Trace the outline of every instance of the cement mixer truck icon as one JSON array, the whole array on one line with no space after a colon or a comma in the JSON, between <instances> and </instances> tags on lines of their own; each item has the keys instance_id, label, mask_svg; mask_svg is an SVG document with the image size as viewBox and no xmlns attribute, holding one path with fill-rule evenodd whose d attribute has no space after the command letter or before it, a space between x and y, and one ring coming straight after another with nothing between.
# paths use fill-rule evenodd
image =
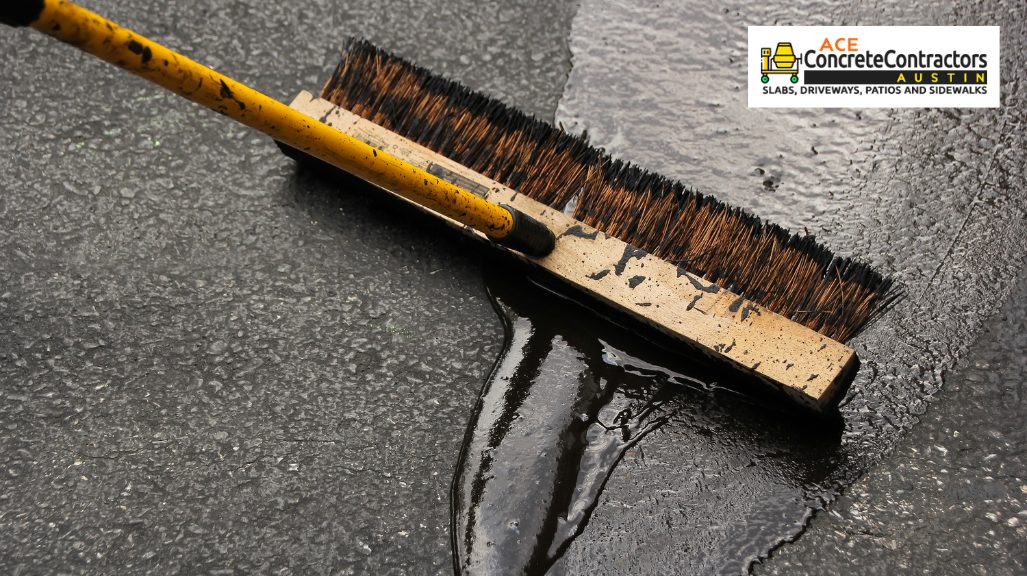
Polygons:
<instances>
[{"instance_id":1,"label":"cement mixer truck icon","mask_svg":"<svg viewBox=\"0 0 1027 576\"><path fill-rule=\"evenodd\" d=\"M762 74L761 79L762 83L768 83L772 74L786 74L790 75L790 80L793 84L798 82L799 63L796 57L791 42L779 42L771 57L771 48L767 47L761 48L761 70Z\"/></svg>"}]
</instances>

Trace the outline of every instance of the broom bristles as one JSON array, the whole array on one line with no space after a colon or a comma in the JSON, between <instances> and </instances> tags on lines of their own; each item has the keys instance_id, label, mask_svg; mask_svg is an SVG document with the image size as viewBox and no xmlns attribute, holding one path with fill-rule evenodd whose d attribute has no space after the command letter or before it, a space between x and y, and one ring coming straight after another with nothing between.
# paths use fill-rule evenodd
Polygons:
<instances>
[{"instance_id":1,"label":"broom bristles","mask_svg":"<svg viewBox=\"0 0 1027 576\"><path fill-rule=\"evenodd\" d=\"M840 342L852 337L897 299L892 281L861 261L836 256L811 236L795 234L660 175L612 157L588 143L587 134L574 135L406 61L363 40L349 41L340 64L322 90L321 97L549 206L561 210L573 200L576 219L731 290L763 306Z\"/></svg>"}]
</instances>

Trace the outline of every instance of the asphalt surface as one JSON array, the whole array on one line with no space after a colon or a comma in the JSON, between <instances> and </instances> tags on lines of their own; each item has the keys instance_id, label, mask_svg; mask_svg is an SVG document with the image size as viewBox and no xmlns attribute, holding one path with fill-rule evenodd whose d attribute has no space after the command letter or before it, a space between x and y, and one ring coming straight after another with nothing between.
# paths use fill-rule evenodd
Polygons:
<instances>
[{"instance_id":1,"label":"asphalt surface","mask_svg":"<svg viewBox=\"0 0 1027 576\"><path fill-rule=\"evenodd\" d=\"M795 230L807 230L843 254L857 254L895 276L907 296L896 308L851 342L863 361L861 371L841 405L843 432L834 450L814 449L793 438L748 433L714 406L661 429L643 442L645 465L613 475L588 529L566 554L571 571L665 573L668 565L683 573L739 573L777 549L806 563L783 564L780 573L860 573L889 565L867 550L860 554L816 535L832 528L820 512L889 453L934 405L951 406L943 425L962 432L964 458L982 460L1007 443L1017 445L1025 409L998 388L983 419L970 418L956 394L943 390L961 358L973 359L972 347L1014 290L1027 251L1023 67L1018 64L1027 49L1027 7L1018 2L927 3L881 2L720 3L714 11L689 3L645 2L610 3L583 1L574 20L571 39L573 66L556 119L572 129L588 129L594 142L618 155L684 181ZM996 110L749 110L746 103L746 24L1001 24L1003 108ZM985 531L952 531L950 546L971 563L1015 573L1023 561L1023 529L1016 521ZM898 487L869 478L860 505L878 510L877 524L896 527L926 511L903 507ZM962 573L931 549L912 549L909 563L929 573ZM1021 365L1014 342L993 352L993 364L1014 371ZM991 496L985 490L965 493L969 505L987 523ZM959 482L926 465L918 468L920 485ZM1027 474L1018 456L1007 462L1011 484ZM886 460L878 473L887 477L905 460ZM993 422L1011 424L997 435L986 434ZM1009 505L1023 509L1021 492ZM977 470L986 486L988 470ZM606 559L594 571L594 557Z\"/></svg>"},{"instance_id":2,"label":"asphalt surface","mask_svg":"<svg viewBox=\"0 0 1027 576\"><path fill-rule=\"evenodd\" d=\"M1010 300L946 382L936 402L888 457L858 482L825 513L816 518L811 529L795 545L784 547L755 573L760 574L951 574L1016 575L1027 571L1027 477L1027 455L1023 449L1027 440L1027 403L1024 398L1027 369L1023 352L1027 345L1027 277L1022 277Z\"/></svg>"},{"instance_id":3,"label":"asphalt surface","mask_svg":"<svg viewBox=\"0 0 1027 576\"><path fill-rule=\"evenodd\" d=\"M899 278L910 296L855 343L865 365L843 406L841 437L815 441L776 427L742 405L688 396L675 419L651 436L614 471L590 523L556 569L569 573L680 573L740 571L772 552L757 571L783 573L1022 572L1024 560L1023 363L1025 217L1023 76L1024 6L1017 2L957 3L936 8L883 3L724 6L719 12L659 4L585 2L567 3L390 2L342 7L326 2L167 3L161 7L90 1L89 6L284 100L325 80L345 34L360 35L523 109L593 133L596 143L795 228L807 227L840 252L864 255ZM8 573L450 573L449 486L471 409L503 342L502 327L484 292L481 253L351 181L333 183L299 170L264 139L37 34L5 30L0 36L0 186L0 383L0 569ZM743 108L744 24L785 23L1002 23L1004 109L997 111L839 111L758 117Z\"/></svg>"},{"instance_id":4,"label":"asphalt surface","mask_svg":"<svg viewBox=\"0 0 1027 576\"><path fill-rule=\"evenodd\" d=\"M352 181L335 185L301 172L269 140L32 31L2 30L0 71L0 242L4 258L0 268L0 423L0 572L12 574L65 573L451 573L449 489L465 426L483 380L502 347L502 327L482 287L479 257L452 236L422 224ZM394 2L343 6L329 2L90 3L86 5L283 100L320 86L335 65L345 34L361 34L479 89L486 89L536 111L554 109L569 66L565 43L573 9L567 5Z\"/></svg>"}]
</instances>

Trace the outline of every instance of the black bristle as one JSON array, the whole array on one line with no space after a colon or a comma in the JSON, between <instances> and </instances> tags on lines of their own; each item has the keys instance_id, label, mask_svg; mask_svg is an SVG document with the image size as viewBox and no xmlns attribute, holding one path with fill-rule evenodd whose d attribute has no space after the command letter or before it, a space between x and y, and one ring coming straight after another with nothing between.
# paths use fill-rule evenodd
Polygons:
<instances>
[{"instance_id":1,"label":"black bristle","mask_svg":"<svg viewBox=\"0 0 1027 576\"><path fill-rule=\"evenodd\" d=\"M836 256L812 236L795 234L660 175L616 158L589 144L587 133L574 135L406 61L362 40L349 41L342 60L321 92L321 97L558 210L575 200L574 218L738 293L774 311L840 341L848 340L897 300L892 281L862 262Z\"/></svg>"}]
</instances>

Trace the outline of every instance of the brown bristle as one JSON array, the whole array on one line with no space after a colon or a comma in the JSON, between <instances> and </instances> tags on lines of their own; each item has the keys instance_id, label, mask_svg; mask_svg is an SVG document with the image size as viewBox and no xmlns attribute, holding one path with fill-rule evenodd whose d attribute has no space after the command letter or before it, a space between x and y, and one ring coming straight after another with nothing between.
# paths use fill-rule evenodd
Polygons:
<instances>
[{"instance_id":1,"label":"brown bristle","mask_svg":"<svg viewBox=\"0 0 1027 576\"><path fill-rule=\"evenodd\" d=\"M411 64L362 40L350 42L337 69L322 91L321 97L547 205L561 210L574 200L574 218L729 289L838 341L848 340L896 299L891 281L861 262L836 256L811 236L799 236L640 167L615 159L588 143L587 135L573 135L497 101Z\"/></svg>"}]
</instances>

